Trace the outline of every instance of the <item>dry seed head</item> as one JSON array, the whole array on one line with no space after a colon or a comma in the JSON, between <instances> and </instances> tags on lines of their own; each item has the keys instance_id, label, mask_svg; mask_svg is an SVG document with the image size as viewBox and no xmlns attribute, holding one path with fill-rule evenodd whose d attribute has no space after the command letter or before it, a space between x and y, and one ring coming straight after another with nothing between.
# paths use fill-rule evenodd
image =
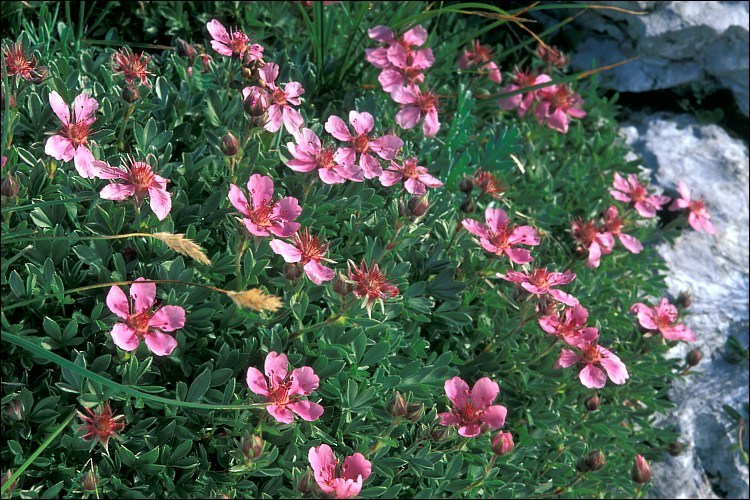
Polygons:
<instances>
[{"instance_id":1,"label":"dry seed head","mask_svg":"<svg viewBox=\"0 0 750 500\"><path fill-rule=\"evenodd\" d=\"M280 308L282 304L280 298L276 296L267 294L260 289L256 288L238 292L228 291L227 294L239 307L251 309L258 311L269 310L267 311L274 312Z\"/></svg>"},{"instance_id":2,"label":"dry seed head","mask_svg":"<svg viewBox=\"0 0 750 500\"><path fill-rule=\"evenodd\" d=\"M195 260L203 264L210 265L211 263L210 259L206 256L205 250L197 244L183 235L185 234L176 234L161 232L157 232L153 236L166 244L170 248L176 252L190 257Z\"/></svg>"}]
</instances>

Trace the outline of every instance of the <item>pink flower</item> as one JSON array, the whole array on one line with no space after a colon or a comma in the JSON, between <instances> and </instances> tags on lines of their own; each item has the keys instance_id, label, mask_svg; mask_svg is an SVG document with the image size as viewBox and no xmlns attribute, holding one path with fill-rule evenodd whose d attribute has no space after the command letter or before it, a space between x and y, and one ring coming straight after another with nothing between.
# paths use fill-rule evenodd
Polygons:
<instances>
[{"instance_id":1,"label":"pink flower","mask_svg":"<svg viewBox=\"0 0 750 500\"><path fill-rule=\"evenodd\" d=\"M103 199L120 201L133 197L137 207L141 204L146 196L150 196L150 205L159 220L165 219L171 210L171 195L166 189L168 180L154 173L152 167L146 162L135 161L132 157L128 157L129 164L124 164L120 167L113 167L102 161L94 160L93 165L98 171L98 176L103 179L118 180L122 182L113 182L101 190L100 195Z\"/></svg>"},{"instance_id":2,"label":"pink flower","mask_svg":"<svg viewBox=\"0 0 750 500\"><path fill-rule=\"evenodd\" d=\"M403 161L400 165L392 160L387 170L383 172L379 179L382 185L388 187L404 180L404 186L409 193L420 196L426 194L426 187L435 188L443 186L443 182L430 175L425 167L418 166L416 156Z\"/></svg>"},{"instance_id":3,"label":"pink flower","mask_svg":"<svg viewBox=\"0 0 750 500\"><path fill-rule=\"evenodd\" d=\"M509 225L507 213L501 209L495 209L487 207L485 211L486 226L472 219L463 219L462 224L465 229L479 238L480 245L487 251L498 256L506 254L512 262L519 264L525 264L534 260L528 250L514 247L518 245L536 246L540 244L540 239L536 230L530 226L523 226Z\"/></svg>"},{"instance_id":4,"label":"pink flower","mask_svg":"<svg viewBox=\"0 0 750 500\"><path fill-rule=\"evenodd\" d=\"M498 274L497 276L510 282L519 283L527 292L537 295L543 295L548 294L558 301L570 306L574 306L579 303L576 298L552 287L570 283L574 280L576 275L568 270L563 273L553 272L548 272L546 268L536 268L530 273L527 271L522 272L514 271L508 271L506 275Z\"/></svg>"},{"instance_id":5,"label":"pink flower","mask_svg":"<svg viewBox=\"0 0 750 500\"><path fill-rule=\"evenodd\" d=\"M599 336L597 328L585 326L588 316L588 311L579 304L571 308L566 308L561 315L554 314L540 318L538 322L541 328L549 334L555 335L570 345L576 345L583 341L588 342L594 342Z\"/></svg>"},{"instance_id":6,"label":"pink flower","mask_svg":"<svg viewBox=\"0 0 750 500\"><path fill-rule=\"evenodd\" d=\"M37 70L37 64L36 57L25 52L21 42L17 42L10 45L6 45L2 47L2 53L8 77L18 75L28 81L35 83L39 83L43 80L47 73L47 69L40 66Z\"/></svg>"},{"instance_id":7,"label":"pink flower","mask_svg":"<svg viewBox=\"0 0 750 500\"><path fill-rule=\"evenodd\" d=\"M475 437L488 428L497 429L504 425L507 409L500 405L492 405L500 390L498 384L486 377L477 380L470 391L467 383L459 377L455 377L446 381L444 387L447 395L454 406L451 411L438 414L441 425L459 425L458 434L465 437Z\"/></svg>"},{"instance_id":8,"label":"pink flower","mask_svg":"<svg viewBox=\"0 0 750 500\"><path fill-rule=\"evenodd\" d=\"M605 386L608 375L614 384L622 385L629 377L626 367L616 355L607 349L593 342L583 342L577 345L579 353L563 348L554 366L556 368L565 368L578 363L583 366L579 374L580 381L586 388L599 389ZM604 370L603 372L599 367L600 365Z\"/></svg>"},{"instance_id":9,"label":"pink flower","mask_svg":"<svg viewBox=\"0 0 750 500\"><path fill-rule=\"evenodd\" d=\"M370 113L365 112L349 111L349 121L353 128L356 135L351 134L345 122L336 115L331 115L326 122L325 130L335 138L341 141L349 143L351 147L341 147L337 152L341 162L349 164L355 163L356 155L359 154L359 164L366 178L370 179L382 175L382 169L378 160L368 152L372 151L384 160L393 160L399 150L403 145L403 141L395 135L387 135L374 139L369 136L374 126L374 119Z\"/></svg>"},{"instance_id":10,"label":"pink flower","mask_svg":"<svg viewBox=\"0 0 750 500\"><path fill-rule=\"evenodd\" d=\"M578 249L581 253L586 249L588 252L587 267L595 268L599 267L601 255L611 253L614 243L614 238L612 234L606 231L602 231L591 221L584 222L579 218L571 223L571 234L573 238L578 244Z\"/></svg>"},{"instance_id":11,"label":"pink flower","mask_svg":"<svg viewBox=\"0 0 750 500\"><path fill-rule=\"evenodd\" d=\"M50 136L45 145L45 153L59 160L66 161L74 160L75 167L81 177L88 178L97 177L98 173L93 166L94 156L87 146L92 124L96 121L94 115L99 106L96 100L82 93L77 96L73 103L73 121L67 104L55 90L49 93L49 102L54 112L63 123L58 135Z\"/></svg>"},{"instance_id":12,"label":"pink flower","mask_svg":"<svg viewBox=\"0 0 750 500\"><path fill-rule=\"evenodd\" d=\"M634 237L621 232L621 228L623 221L619 216L617 208L615 206L611 206L604 212L605 226L605 230L613 235L617 236L620 241L625 248L632 253L637 254L641 252L644 246Z\"/></svg>"},{"instance_id":13,"label":"pink flower","mask_svg":"<svg viewBox=\"0 0 750 500\"><path fill-rule=\"evenodd\" d=\"M629 174L627 181L615 171L613 185L614 189L610 190L610 194L617 200L634 206L636 210L642 217L651 218L655 217L657 212L662 206L670 201L669 197L661 195L654 195L648 196L646 186L641 184L635 174Z\"/></svg>"},{"instance_id":14,"label":"pink flower","mask_svg":"<svg viewBox=\"0 0 750 500\"><path fill-rule=\"evenodd\" d=\"M716 229L710 221L710 216L707 211L703 198L696 200L691 200L689 189L683 181L680 181L678 188L681 198L675 199L668 209L674 211L687 208L689 210L688 221L691 226L694 230L704 232L711 235L715 235L717 233Z\"/></svg>"},{"instance_id":15,"label":"pink flower","mask_svg":"<svg viewBox=\"0 0 750 500\"><path fill-rule=\"evenodd\" d=\"M248 368L246 380L251 391L256 394L265 396L265 401L270 404L266 407L267 412L279 422L288 424L294 422L294 413L307 421L315 421L325 412L321 405L301 398L301 396L309 396L319 385L319 378L309 366L294 369L290 375L288 371L289 365L286 355L272 351L267 354L264 366L265 376L257 369L253 367Z\"/></svg>"},{"instance_id":16,"label":"pink flower","mask_svg":"<svg viewBox=\"0 0 750 500\"><path fill-rule=\"evenodd\" d=\"M287 161L287 166L296 171L303 172L309 172L317 168L320 179L327 184L335 184L342 183L347 179L357 182L363 181L364 177L362 168L347 162L352 159L346 148L335 149L330 145L323 146L317 135L310 128L303 128L300 134L296 136L297 144L289 142L287 146L294 159Z\"/></svg>"},{"instance_id":17,"label":"pink flower","mask_svg":"<svg viewBox=\"0 0 750 500\"><path fill-rule=\"evenodd\" d=\"M372 465L361 453L356 453L347 457L340 468L331 448L326 444L322 444L317 447L311 447L308 454L308 459L312 468L315 479L320 489L330 497L341 499L351 498L357 496L361 490L363 482L371 475Z\"/></svg>"},{"instance_id":18,"label":"pink flower","mask_svg":"<svg viewBox=\"0 0 750 500\"><path fill-rule=\"evenodd\" d=\"M252 207L244 194L235 184L230 184L229 199L233 206L244 215L243 222L249 232L256 236L267 236L271 233L279 237L291 236L299 229L300 224L294 221L301 213L301 208L297 199L293 197L286 197L278 201L273 201L274 184L270 177L253 174L248 181L247 188L251 198Z\"/></svg>"},{"instance_id":19,"label":"pink flower","mask_svg":"<svg viewBox=\"0 0 750 500\"><path fill-rule=\"evenodd\" d=\"M586 116L586 112L581 108L583 105L583 99L563 84L559 84L539 89L536 93L536 97L540 101L535 112L540 125L545 124L550 128L557 130L562 133L567 133L568 129L568 119L571 117L580 119Z\"/></svg>"},{"instance_id":20,"label":"pink flower","mask_svg":"<svg viewBox=\"0 0 750 500\"><path fill-rule=\"evenodd\" d=\"M277 132L283 123L287 131L293 135L297 134L304 121L300 113L291 106L299 106L301 103L300 96L305 92L300 83L294 81L286 83L283 90L275 84L279 71L278 65L274 63L266 63L259 71L261 81L265 87L267 87L271 94L271 104L268 108L268 121L263 128L270 132Z\"/></svg>"},{"instance_id":21,"label":"pink flower","mask_svg":"<svg viewBox=\"0 0 750 500\"><path fill-rule=\"evenodd\" d=\"M373 263L371 268L368 267L364 259L360 263L360 268L354 267L350 261L347 279L349 282L355 285L353 292L357 298L363 298L368 312L368 316L371 316L372 305L376 302L380 302L383 307L383 299L390 297L393 298L398 294L398 288L387 281L385 276L382 272L377 264Z\"/></svg>"},{"instance_id":22,"label":"pink flower","mask_svg":"<svg viewBox=\"0 0 750 500\"><path fill-rule=\"evenodd\" d=\"M395 43L390 46L386 51L386 55L390 66L385 67L381 72L378 79L384 91L391 93L397 89L404 86L424 82L424 76L422 71L432 66L434 62L434 57L431 49L412 50L399 44Z\"/></svg>"},{"instance_id":23,"label":"pink flower","mask_svg":"<svg viewBox=\"0 0 750 500\"><path fill-rule=\"evenodd\" d=\"M309 279L314 283L319 285L334 278L334 271L330 268L322 265L320 261L333 262L325 257L329 244L322 244L317 236L310 235L309 230L305 229L302 233L296 233L292 238L293 244L286 243L280 240L275 239L271 240L270 245L271 249L277 254L282 256L286 262L292 263L299 262L303 267Z\"/></svg>"},{"instance_id":24,"label":"pink flower","mask_svg":"<svg viewBox=\"0 0 750 500\"><path fill-rule=\"evenodd\" d=\"M248 62L262 60L264 48L258 44L249 44L250 40L248 36L241 31L235 29L228 32L224 26L216 19L212 19L206 26L209 33L213 39L211 42L212 48L222 55L227 56L236 56Z\"/></svg>"},{"instance_id":25,"label":"pink flower","mask_svg":"<svg viewBox=\"0 0 750 500\"><path fill-rule=\"evenodd\" d=\"M678 341L693 342L697 339L695 333L687 326L678 322L678 313L676 307L668 302L668 298L662 298L658 306L652 308L642 303L633 304L629 310L636 313L640 324L645 329L659 331L665 339L672 341Z\"/></svg>"},{"instance_id":26,"label":"pink flower","mask_svg":"<svg viewBox=\"0 0 750 500\"><path fill-rule=\"evenodd\" d=\"M76 413L83 423L77 430L84 430L85 434L80 437L85 441L93 441L101 443L107 452L109 439L114 438L118 440L122 439L118 433L125 428L125 423L120 421L126 417L123 415L115 415L110 406L109 400L104 407L95 413L91 408L83 407L88 415L76 410Z\"/></svg>"},{"instance_id":27,"label":"pink flower","mask_svg":"<svg viewBox=\"0 0 750 500\"><path fill-rule=\"evenodd\" d=\"M480 44L478 40L473 40L471 49L464 51L458 62L459 69L467 69L476 66L480 66L479 73L488 73L490 80L496 83L502 83L502 76L496 63L491 61L494 51L487 47Z\"/></svg>"},{"instance_id":28,"label":"pink flower","mask_svg":"<svg viewBox=\"0 0 750 500\"><path fill-rule=\"evenodd\" d=\"M500 93L508 93L523 89L552 81L548 75L544 74L537 76L533 74L532 70L522 71L515 67L513 78L513 84L503 88ZM509 97L499 99L498 103L501 109L509 110L518 108L518 116L523 117L527 113L534 101L535 91L529 91L524 93L520 93Z\"/></svg>"},{"instance_id":29,"label":"pink flower","mask_svg":"<svg viewBox=\"0 0 750 500\"><path fill-rule=\"evenodd\" d=\"M395 118L398 125L405 129L414 128L424 115L424 121L422 127L423 132L426 137L431 137L437 134L440 127L440 123L438 119L438 98L436 94L430 91L422 91L421 88L415 85L398 88L392 94L393 100L402 105Z\"/></svg>"},{"instance_id":30,"label":"pink flower","mask_svg":"<svg viewBox=\"0 0 750 500\"><path fill-rule=\"evenodd\" d=\"M185 323L185 311L182 307L173 305L159 306L154 310L149 310L156 302L156 285L152 283L139 283L146 280L142 277L135 280L130 289L130 301L119 287L115 286L111 287L106 299L107 305L112 312L126 322L113 325L112 338L116 346L127 351L134 351L143 338L150 351L159 356L170 355L177 345L177 341L171 336L162 332L170 332L182 328Z\"/></svg>"},{"instance_id":31,"label":"pink flower","mask_svg":"<svg viewBox=\"0 0 750 500\"><path fill-rule=\"evenodd\" d=\"M368 30L368 34L371 38L388 45L388 48L384 47L371 49L365 49L366 55L366 60L378 68L383 69L391 68L393 64L391 57L399 59L401 56L395 52L389 57L388 50L395 46L403 50L404 55L414 61L418 61L420 65L426 65L423 69L430 67L434 61L434 56L430 48L420 49L415 49L412 47L421 47L426 42L428 35L427 31L419 25L396 37L391 29L382 25L380 25Z\"/></svg>"}]
</instances>

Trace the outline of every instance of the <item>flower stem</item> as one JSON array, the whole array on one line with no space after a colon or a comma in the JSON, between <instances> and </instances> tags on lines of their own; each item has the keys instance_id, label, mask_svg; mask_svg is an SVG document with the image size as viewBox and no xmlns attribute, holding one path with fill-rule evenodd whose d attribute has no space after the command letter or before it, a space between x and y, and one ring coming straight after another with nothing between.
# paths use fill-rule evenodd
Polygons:
<instances>
[{"instance_id":1,"label":"flower stem","mask_svg":"<svg viewBox=\"0 0 750 500\"><path fill-rule=\"evenodd\" d=\"M235 271L237 283L236 288L237 292L243 290L244 283L244 279L242 274L241 265L241 257L245 250L246 238L243 236L240 240L237 249L237 253L235 261Z\"/></svg>"},{"instance_id":2,"label":"flower stem","mask_svg":"<svg viewBox=\"0 0 750 500\"><path fill-rule=\"evenodd\" d=\"M122 127L118 135L118 144L121 151L125 149L124 138L125 130L128 122L135 108L135 103L131 103L129 106L127 111L123 120Z\"/></svg>"}]
</instances>

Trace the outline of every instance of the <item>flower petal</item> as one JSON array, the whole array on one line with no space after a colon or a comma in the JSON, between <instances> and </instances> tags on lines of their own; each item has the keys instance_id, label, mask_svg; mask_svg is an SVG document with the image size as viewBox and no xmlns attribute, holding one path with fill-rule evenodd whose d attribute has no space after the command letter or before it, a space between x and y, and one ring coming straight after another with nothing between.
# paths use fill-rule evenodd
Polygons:
<instances>
[{"instance_id":1,"label":"flower petal","mask_svg":"<svg viewBox=\"0 0 750 500\"><path fill-rule=\"evenodd\" d=\"M179 306L171 305L167 305L160 308L151 318L148 323L149 327L157 328L165 332L170 332L182 328L185 323L185 309Z\"/></svg>"},{"instance_id":2,"label":"flower petal","mask_svg":"<svg viewBox=\"0 0 750 500\"><path fill-rule=\"evenodd\" d=\"M457 376L445 381L444 387L445 391L452 404L459 408L465 408L468 399L469 391L468 384L462 379Z\"/></svg>"},{"instance_id":3,"label":"flower petal","mask_svg":"<svg viewBox=\"0 0 750 500\"><path fill-rule=\"evenodd\" d=\"M480 421L487 424L494 429L498 429L504 425L507 413L507 409L503 406L499 405L492 405L485 410L480 416Z\"/></svg>"},{"instance_id":4,"label":"flower petal","mask_svg":"<svg viewBox=\"0 0 750 500\"><path fill-rule=\"evenodd\" d=\"M302 251L295 246L277 239L273 239L269 244L273 252L283 257L285 261L291 263L300 261L302 257Z\"/></svg>"},{"instance_id":5,"label":"flower petal","mask_svg":"<svg viewBox=\"0 0 750 500\"><path fill-rule=\"evenodd\" d=\"M252 206L254 210L260 208L273 198L274 186L272 179L269 177L258 174L252 174L247 184L247 188L252 201Z\"/></svg>"},{"instance_id":6,"label":"flower petal","mask_svg":"<svg viewBox=\"0 0 750 500\"><path fill-rule=\"evenodd\" d=\"M319 377L316 375L311 367L301 367L295 369L292 373L290 379L291 384L288 393L291 395L300 395L298 394L310 395L319 385Z\"/></svg>"},{"instance_id":7,"label":"flower petal","mask_svg":"<svg viewBox=\"0 0 750 500\"><path fill-rule=\"evenodd\" d=\"M366 112L360 113L354 110L349 112L349 121L357 135L367 134L373 129L374 125L374 121L373 117L370 113Z\"/></svg>"},{"instance_id":8,"label":"flower petal","mask_svg":"<svg viewBox=\"0 0 750 500\"><path fill-rule=\"evenodd\" d=\"M114 344L118 347L126 351L133 351L138 347L140 340L133 329L124 323L116 323L113 328L111 333Z\"/></svg>"},{"instance_id":9,"label":"flower petal","mask_svg":"<svg viewBox=\"0 0 750 500\"><path fill-rule=\"evenodd\" d=\"M474 437L480 434L481 430L480 426L476 424L470 424L466 425L460 426L458 430L458 434L464 437Z\"/></svg>"},{"instance_id":10,"label":"flower petal","mask_svg":"<svg viewBox=\"0 0 750 500\"><path fill-rule=\"evenodd\" d=\"M45 145L45 154L49 155L58 160L65 161L69 161L74 158L75 149L72 144L71 140L60 135L54 135L49 137Z\"/></svg>"},{"instance_id":11,"label":"flower petal","mask_svg":"<svg viewBox=\"0 0 750 500\"><path fill-rule=\"evenodd\" d=\"M157 331L150 331L144 335L144 339L149 349L155 354L159 356L166 356L171 354L177 346L177 342L175 338L170 335Z\"/></svg>"},{"instance_id":12,"label":"flower petal","mask_svg":"<svg viewBox=\"0 0 750 500\"><path fill-rule=\"evenodd\" d=\"M128 320L130 317L130 307L126 294L118 287L113 285L108 293L106 300L107 305L112 312L122 319Z\"/></svg>"},{"instance_id":13,"label":"flower petal","mask_svg":"<svg viewBox=\"0 0 750 500\"><path fill-rule=\"evenodd\" d=\"M324 408L320 404L304 400L303 401L299 401L286 405L290 409L304 420L309 421L314 421L319 419L324 412Z\"/></svg>"},{"instance_id":14,"label":"flower petal","mask_svg":"<svg viewBox=\"0 0 750 500\"><path fill-rule=\"evenodd\" d=\"M64 125L68 125L70 122L70 111L68 106L59 94L55 91L51 91L49 94L49 102L51 107L53 111L58 117Z\"/></svg>"},{"instance_id":15,"label":"flower petal","mask_svg":"<svg viewBox=\"0 0 750 500\"><path fill-rule=\"evenodd\" d=\"M90 150L84 146L78 146L75 150L73 157L75 167L80 176L86 178L95 178L97 171L93 166L95 159Z\"/></svg>"},{"instance_id":16,"label":"flower petal","mask_svg":"<svg viewBox=\"0 0 750 500\"><path fill-rule=\"evenodd\" d=\"M491 405L499 393L500 389L498 384L487 377L484 377L476 381L471 391L471 397L472 405L475 409L486 408Z\"/></svg>"},{"instance_id":17,"label":"flower petal","mask_svg":"<svg viewBox=\"0 0 750 500\"><path fill-rule=\"evenodd\" d=\"M131 285L129 293L134 302L134 313L139 314L149 309L155 303L156 289L156 284L152 282L142 283L146 278L140 277L135 280L136 282Z\"/></svg>"},{"instance_id":18,"label":"flower petal","mask_svg":"<svg viewBox=\"0 0 750 500\"><path fill-rule=\"evenodd\" d=\"M75 123L88 123L93 122L94 113L98 109L99 105L95 99L83 93L81 93L74 99L73 108Z\"/></svg>"},{"instance_id":19,"label":"flower petal","mask_svg":"<svg viewBox=\"0 0 750 500\"><path fill-rule=\"evenodd\" d=\"M605 386L607 377L603 371L594 365L588 364L579 372L579 379L584 386L593 389L599 389Z\"/></svg>"},{"instance_id":20,"label":"flower petal","mask_svg":"<svg viewBox=\"0 0 750 500\"><path fill-rule=\"evenodd\" d=\"M206 27L209 33L213 39L226 43L230 41L229 35L225 27L216 19L213 19L207 23Z\"/></svg>"},{"instance_id":21,"label":"flower petal","mask_svg":"<svg viewBox=\"0 0 750 500\"><path fill-rule=\"evenodd\" d=\"M240 188L233 184L230 184L230 188L229 192L228 197L232 205L239 211L244 215L249 216L251 211L250 210L247 198Z\"/></svg>"},{"instance_id":22,"label":"flower petal","mask_svg":"<svg viewBox=\"0 0 750 500\"><path fill-rule=\"evenodd\" d=\"M313 259L306 264L303 267L309 279L315 284L320 285L325 281L331 281L335 276L333 269L322 265Z\"/></svg>"},{"instance_id":23,"label":"flower petal","mask_svg":"<svg viewBox=\"0 0 750 500\"><path fill-rule=\"evenodd\" d=\"M356 453L345 458L342 468L341 478L355 480L360 475L363 481L371 475L372 469L371 462L366 459L361 453Z\"/></svg>"},{"instance_id":24,"label":"flower petal","mask_svg":"<svg viewBox=\"0 0 750 500\"><path fill-rule=\"evenodd\" d=\"M294 421L294 414L286 405L272 404L266 407L268 413L274 417L277 421L282 423L289 424Z\"/></svg>"},{"instance_id":25,"label":"flower petal","mask_svg":"<svg viewBox=\"0 0 750 500\"><path fill-rule=\"evenodd\" d=\"M253 367L249 367L247 372L246 379L249 388L253 393L265 396L268 396L269 394L268 386L266 378L259 370Z\"/></svg>"},{"instance_id":26,"label":"flower petal","mask_svg":"<svg viewBox=\"0 0 750 500\"><path fill-rule=\"evenodd\" d=\"M283 382L287 375L288 371L288 360L286 354L278 354L274 351L270 351L265 360L264 367L264 371L270 382L270 385L272 389L279 386Z\"/></svg>"}]
</instances>

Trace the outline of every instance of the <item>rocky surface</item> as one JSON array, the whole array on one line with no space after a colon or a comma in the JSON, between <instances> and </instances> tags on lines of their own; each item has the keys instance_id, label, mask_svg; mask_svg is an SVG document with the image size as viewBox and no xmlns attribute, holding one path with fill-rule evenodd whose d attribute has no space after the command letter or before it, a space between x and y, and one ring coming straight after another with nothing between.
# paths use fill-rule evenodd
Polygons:
<instances>
[{"instance_id":1,"label":"rocky surface","mask_svg":"<svg viewBox=\"0 0 750 500\"><path fill-rule=\"evenodd\" d=\"M728 337L733 336L748 348L749 222L748 148L742 141L733 139L717 125L701 125L692 116L661 113L654 115L633 115L621 128L627 142L652 175L652 184L663 188L668 194L675 191L679 179L686 182L694 199L701 194L707 202L712 221L719 232L715 237L687 228L673 244L660 244L659 251L671 269L667 280L670 292L675 298L681 290L690 290L693 299L686 322L698 335L697 343L677 345L670 354L682 358L692 347L698 347L705 356L692 375L673 385L669 396L678 406L666 419L677 426L687 446L683 454L674 457L664 453L664 462L653 464L654 480L653 498L748 498L748 468L734 447L738 439L734 423L722 406L728 405L743 413L743 405L748 402L748 360L735 364L729 362ZM746 431L743 447L748 447Z\"/></svg>"},{"instance_id":2,"label":"rocky surface","mask_svg":"<svg viewBox=\"0 0 750 500\"><path fill-rule=\"evenodd\" d=\"M585 31L585 35L572 56L572 66L579 70L590 70L593 64L603 66L638 57L635 61L602 73L602 85L618 91L633 92L668 89L693 83L705 89L717 87L731 89L741 112L747 117L749 112L748 83L749 52L748 47L749 1L604 1L597 4L646 13L637 15L618 10L592 9L577 17L571 25ZM569 10L536 11L533 15L546 25L556 24L561 19L571 14Z\"/></svg>"}]
</instances>

